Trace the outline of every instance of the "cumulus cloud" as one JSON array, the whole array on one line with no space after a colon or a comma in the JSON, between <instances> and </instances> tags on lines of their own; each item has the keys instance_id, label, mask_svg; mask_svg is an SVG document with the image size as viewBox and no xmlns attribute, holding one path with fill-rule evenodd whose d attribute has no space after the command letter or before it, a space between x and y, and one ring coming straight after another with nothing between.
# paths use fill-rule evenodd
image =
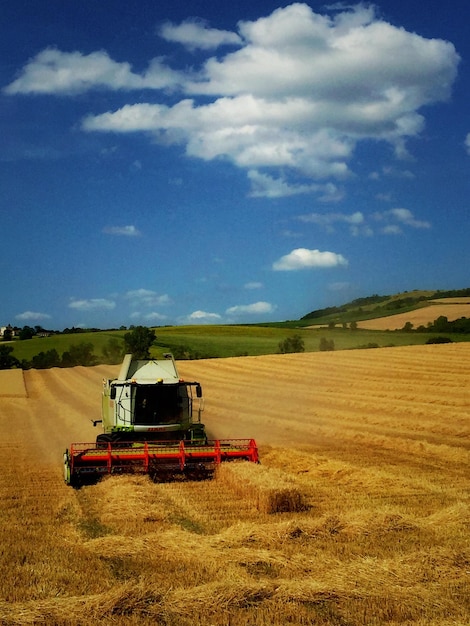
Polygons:
<instances>
[{"instance_id":1,"label":"cumulus cloud","mask_svg":"<svg viewBox=\"0 0 470 626\"><path fill-rule=\"evenodd\" d=\"M115 301L109 299L99 298L92 299L72 299L68 306L73 309L81 311L102 310L110 310L114 309L116 305Z\"/></svg>"},{"instance_id":2,"label":"cumulus cloud","mask_svg":"<svg viewBox=\"0 0 470 626\"><path fill-rule=\"evenodd\" d=\"M338 13L333 17L317 14L306 4L297 3L277 10L267 17L239 24L239 34L244 43L238 49L220 57L209 57L200 71L187 76L183 88L186 97L172 106L144 103L123 106L120 110L86 118L83 123L84 129L118 132L147 131L170 142L184 142L188 155L207 160L222 157L249 171L253 187L252 195L270 197L308 193L324 194L324 190L307 182L294 184L284 179L266 175L260 168L290 168L306 178L343 177L349 174L349 162L358 141L370 138L389 142L403 155L405 138L415 136L423 129L424 120L419 111L422 106L447 99L456 74L459 58L452 44L436 39L430 40L391 25L377 18L372 8L361 5ZM211 102L198 104L197 96L213 97ZM181 31L171 31L183 33L188 25L184 23ZM206 27L196 26L197 33Z\"/></svg>"},{"instance_id":3,"label":"cumulus cloud","mask_svg":"<svg viewBox=\"0 0 470 626\"><path fill-rule=\"evenodd\" d=\"M309 214L297 216L297 219L306 224L313 224L322 227L330 233L335 232L336 225L346 224L352 236L372 236L376 231L377 222L382 224L377 231L383 234L401 234L403 231L402 227L406 227L418 229L427 229L431 228L430 222L423 220L417 220L410 209L402 208L395 208L381 212L376 212L371 215L367 216L361 211L357 211L351 214L339 213L321 213L313 212Z\"/></svg>"},{"instance_id":4,"label":"cumulus cloud","mask_svg":"<svg viewBox=\"0 0 470 626\"><path fill-rule=\"evenodd\" d=\"M124 226L108 226L103 229L103 232L106 234L121 236L135 237L141 235L140 231L133 225L128 225Z\"/></svg>"},{"instance_id":5,"label":"cumulus cloud","mask_svg":"<svg viewBox=\"0 0 470 626\"><path fill-rule=\"evenodd\" d=\"M144 132L161 142L184 145L187 155L208 161L223 158L248 171L253 185L252 195L275 198L287 195L311 193L324 196L325 188L315 186L311 180L344 178L351 174L349 164L357 143L363 140L385 141L393 146L398 156L406 156L406 140L419 134L424 128L423 107L448 99L456 76L459 58L452 43L441 40L425 38L388 23L377 16L373 7L364 5L337 7L329 14L319 14L306 4L298 2L278 9L256 20L239 22L237 32L213 30L205 22L191 21L161 26L160 33L165 39L205 51L207 56L201 66L179 71L171 69L162 58L153 59L143 73L134 72L129 63L113 61L104 50L87 54L48 49L41 52L26 65L18 77L5 89L6 93L78 93L92 88L117 89L173 89L180 97L170 105L161 100L128 104L117 110L88 116L81 122L84 130L119 133ZM237 47L212 56L209 50L225 43ZM278 175L266 175L266 171L289 172L295 182ZM334 190L326 198L334 197Z\"/></svg>"},{"instance_id":6,"label":"cumulus cloud","mask_svg":"<svg viewBox=\"0 0 470 626\"><path fill-rule=\"evenodd\" d=\"M348 261L340 254L327 251L311 250L303 248L297 248L273 263L272 270L279 271L291 271L307 269L324 268L329 268L348 265Z\"/></svg>"},{"instance_id":7,"label":"cumulus cloud","mask_svg":"<svg viewBox=\"0 0 470 626\"><path fill-rule=\"evenodd\" d=\"M239 305L233 306L227 309L226 312L227 315L238 316L258 314L268 314L272 313L276 309L273 305L267 302L260 301L258 302L246 305Z\"/></svg>"},{"instance_id":8,"label":"cumulus cloud","mask_svg":"<svg viewBox=\"0 0 470 626\"><path fill-rule=\"evenodd\" d=\"M322 214L314 212L306 215L302 215L298 217L298 220L305 223L311 223L325 227L328 231L333 232L334 228L333 227L335 223L345 223L351 226L351 229L356 229L364 224L365 219L363 213L358 211L351 214L335 213Z\"/></svg>"},{"instance_id":9,"label":"cumulus cloud","mask_svg":"<svg viewBox=\"0 0 470 626\"><path fill-rule=\"evenodd\" d=\"M307 215L303 215L298 217L299 220L305 223L311 223L323 227L330 233L335 232L335 225L342 223L348 225L351 235L356 236L373 236L373 229L366 223L366 219L364 215L361 211L357 211L351 214L335 213L322 214L313 212Z\"/></svg>"},{"instance_id":10,"label":"cumulus cloud","mask_svg":"<svg viewBox=\"0 0 470 626\"><path fill-rule=\"evenodd\" d=\"M131 65L126 62L117 62L111 59L105 51L93 52L87 55L78 51L66 52L53 48L46 48L28 62L18 77L3 90L8 94L53 94L72 95L85 92L91 89L129 90L146 88L161 89L175 86L180 82L179 74L163 64L162 60L157 58L152 60L147 71L141 75L132 72Z\"/></svg>"},{"instance_id":11,"label":"cumulus cloud","mask_svg":"<svg viewBox=\"0 0 470 626\"><path fill-rule=\"evenodd\" d=\"M22 321L41 321L51 319L50 315L45 313L30 311L26 311L15 316L15 319Z\"/></svg>"},{"instance_id":12,"label":"cumulus cloud","mask_svg":"<svg viewBox=\"0 0 470 626\"><path fill-rule=\"evenodd\" d=\"M304 184L292 184L286 181L285 178L275 178L265 173L262 173L256 170L248 170L248 177L252 185L250 196L255 197L277 198L296 195L313 193L320 194L319 200L323 202L330 202L342 200L343 194L333 183L320 184L316 183Z\"/></svg>"},{"instance_id":13,"label":"cumulus cloud","mask_svg":"<svg viewBox=\"0 0 470 626\"><path fill-rule=\"evenodd\" d=\"M390 215L394 217L399 222L411 227L420 229L422 228L427 229L431 226L429 222L416 219L413 214L409 209L403 208L394 208L387 212L386 211L386 215Z\"/></svg>"},{"instance_id":14,"label":"cumulus cloud","mask_svg":"<svg viewBox=\"0 0 470 626\"><path fill-rule=\"evenodd\" d=\"M221 320L222 319L220 315L216 313L205 312L201 310L197 310L189 315L187 319L188 323L195 323L199 324L208 323L213 323Z\"/></svg>"},{"instance_id":15,"label":"cumulus cloud","mask_svg":"<svg viewBox=\"0 0 470 626\"><path fill-rule=\"evenodd\" d=\"M234 32L210 28L205 20L185 20L180 24L174 24L170 22L164 23L159 30L161 37L168 41L177 42L192 50L197 48L207 50L216 48L222 45L239 45L242 41L239 35Z\"/></svg>"},{"instance_id":16,"label":"cumulus cloud","mask_svg":"<svg viewBox=\"0 0 470 626\"><path fill-rule=\"evenodd\" d=\"M382 234L400 234L403 232L402 227L407 227L417 229L430 229L432 225L428 221L416 219L413 213L409 209L403 208L395 208L382 212L376 212L373 216L376 221L385 223L381 228Z\"/></svg>"},{"instance_id":17,"label":"cumulus cloud","mask_svg":"<svg viewBox=\"0 0 470 626\"><path fill-rule=\"evenodd\" d=\"M124 294L125 299L130 301L133 306L141 307L142 306L149 307L169 305L173 302L168 294L159 294L155 291L141 288L142 289L130 290Z\"/></svg>"},{"instance_id":18,"label":"cumulus cloud","mask_svg":"<svg viewBox=\"0 0 470 626\"><path fill-rule=\"evenodd\" d=\"M146 322L155 323L161 322L167 320L167 316L157 312L151 312L144 315L143 314L143 318Z\"/></svg>"}]
</instances>

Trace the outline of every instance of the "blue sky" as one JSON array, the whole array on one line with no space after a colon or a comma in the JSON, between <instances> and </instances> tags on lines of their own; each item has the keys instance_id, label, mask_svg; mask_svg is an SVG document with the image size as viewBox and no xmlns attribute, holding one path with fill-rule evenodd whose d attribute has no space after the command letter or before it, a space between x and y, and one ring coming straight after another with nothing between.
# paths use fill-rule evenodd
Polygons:
<instances>
[{"instance_id":1,"label":"blue sky","mask_svg":"<svg viewBox=\"0 0 470 626\"><path fill-rule=\"evenodd\" d=\"M1 289L0 324L43 326L47 328L250 322L295 319L314 309L340 304L358 297L417 289L450 289L468 287L470 146L468 2L460 0L451 3L386 0L375 4L246 2L222 3L218 0L162 3L141 0L134 6L120 0L2 0L0 31L0 186L0 281Z\"/></svg>"}]
</instances>

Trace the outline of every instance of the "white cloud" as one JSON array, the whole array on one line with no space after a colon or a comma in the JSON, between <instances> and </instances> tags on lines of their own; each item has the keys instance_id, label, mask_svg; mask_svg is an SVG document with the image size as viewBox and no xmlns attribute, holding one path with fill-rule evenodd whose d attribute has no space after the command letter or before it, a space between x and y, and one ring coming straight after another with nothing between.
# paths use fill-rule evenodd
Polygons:
<instances>
[{"instance_id":1,"label":"white cloud","mask_svg":"<svg viewBox=\"0 0 470 626\"><path fill-rule=\"evenodd\" d=\"M144 321L148 323L158 323L168 320L167 316L161 314L157 312L152 312L144 314L140 311L133 311L129 317L134 320L140 320Z\"/></svg>"},{"instance_id":2,"label":"white cloud","mask_svg":"<svg viewBox=\"0 0 470 626\"><path fill-rule=\"evenodd\" d=\"M324 193L311 182L323 178L343 178L351 174L349 164L357 143L363 140L385 141L393 146L398 157L406 156L406 139L419 135L424 126L423 107L449 98L457 72L459 58L452 43L437 39L427 39L379 19L370 5L345 6L333 15L319 15L305 3L293 3L257 20L239 22L237 33L212 29L205 23L192 20L163 26L159 32L168 40L207 50L203 66L183 71L172 70L162 59L153 59L143 73L134 72L129 63L113 61L104 50L86 54L48 49L41 52L24 67L19 77L5 89L6 93L77 93L93 88L179 90L180 100L170 107L160 102L128 104L117 110L86 117L82 123L83 129L90 131L151 133L159 142L184 144L187 155L205 160L224 158L251 172L253 195L273 197L303 193ZM223 44L236 44L238 48L216 56L209 53L209 49ZM284 176L260 174L258 170L267 168L284 172ZM335 189L326 193L325 200L335 198ZM288 181L286 172L295 177L295 182Z\"/></svg>"},{"instance_id":3,"label":"white cloud","mask_svg":"<svg viewBox=\"0 0 470 626\"><path fill-rule=\"evenodd\" d=\"M335 224L344 223L348 225L350 232L353 236L357 236L361 235L366 236L371 236L373 233L372 229L365 223L365 217L363 213L359 211L357 211L351 214L335 213L329 213L323 214L314 212L306 215L300 215L297 219L305 223L311 223L322 227L331 233L335 232Z\"/></svg>"},{"instance_id":4,"label":"white cloud","mask_svg":"<svg viewBox=\"0 0 470 626\"><path fill-rule=\"evenodd\" d=\"M245 283L244 288L249 290L253 290L260 289L263 287L263 283L256 281L251 281L247 283Z\"/></svg>"},{"instance_id":5,"label":"white cloud","mask_svg":"<svg viewBox=\"0 0 470 626\"><path fill-rule=\"evenodd\" d=\"M381 229L381 232L386 235L397 235L402 234L402 230L399 225L393 224L388 224Z\"/></svg>"},{"instance_id":6,"label":"white cloud","mask_svg":"<svg viewBox=\"0 0 470 626\"><path fill-rule=\"evenodd\" d=\"M68 306L73 309L82 311L99 310L110 310L114 309L116 305L115 301L107 299L101 298L96 298L94 299L84 299L80 300L76 299L72 299Z\"/></svg>"},{"instance_id":7,"label":"white cloud","mask_svg":"<svg viewBox=\"0 0 470 626\"><path fill-rule=\"evenodd\" d=\"M319 268L328 268L348 265L348 261L340 254L327 251L322 252L318 250L311 250L303 248L298 248L281 258L273 264L273 270L278 271L288 271Z\"/></svg>"},{"instance_id":8,"label":"white cloud","mask_svg":"<svg viewBox=\"0 0 470 626\"><path fill-rule=\"evenodd\" d=\"M22 321L39 321L51 319L50 315L45 313L30 311L26 311L15 316L15 319Z\"/></svg>"},{"instance_id":9,"label":"white cloud","mask_svg":"<svg viewBox=\"0 0 470 626\"><path fill-rule=\"evenodd\" d=\"M465 140L465 146L468 154L470 155L470 133L468 133Z\"/></svg>"},{"instance_id":10,"label":"white cloud","mask_svg":"<svg viewBox=\"0 0 470 626\"><path fill-rule=\"evenodd\" d=\"M297 3L276 10L270 16L238 24L243 46L221 57L209 57L200 72L187 75L183 90L188 96L213 96L213 101L199 105L195 100L183 99L172 107L155 104L127 105L117 111L84 119L84 129L120 132L150 131L170 142L184 142L188 155L208 160L220 157L227 157L238 166L252 171L253 195L272 197L320 191L308 184L294 184L253 172L257 168L289 167L308 178L341 177L349 173L348 162L358 141L371 138L390 142L401 155L405 153L404 140L421 132L425 121L418 111L425 105L447 99L456 74L459 58L452 44L436 39L426 39L377 19L372 8L362 5L340 12L333 18L317 14L306 4ZM184 22L179 27L172 25L167 34L196 45L204 32L212 32L205 24Z\"/></svg>"},{"instance_id":11,"label":"white cloud","mask_svg":"<svg viewBox=\"0 0 470 626\"><path fill-rule=\"evenodd\" d=\"M362 212L358 211L352 214L333 213L321 214L315 212L305 215L299 216L298 219L305 223L312 223L325 226L328 226L336 222L343 222L355 225L362 224L364 221L364 216Z\"/></svg>"},{"instance_id":12,"label":"white cloud","mask_svg":"<svg viewBox=\"0 0 470 626\"><path fill-rule=\"evenodd\" d=\"M431 225L430 222L416 219L411 210L404 208L395 208L382 212L376 212L373 216L374 219L379 222L386 222L385 226L380 230L385 234L400 234L402 230L401 226L404 226L417 229L430 229Z\"/></svg>"},{"instance_id":13,"label":"white cloud","mask_svg":"<svg viewBox=\"0 0 470 626\"><path fill-rule=\"evenodd\" d=\"M369 237L373 235L376 223L381 221L385 225L379 229L382 234L399 234L403 232L401 227L404 226L417 229L427 229L431 228L431 224L427 221L416 219L413 214L409 209L401 208L395 208L386 211L373 213L371 216L366 216L362 211L357 211L351 214L335 213L319 213L315 212L297 217L298 220L307 224L314 224L322 227L331 233L335 232L335 226L342 223L348 224L351 235L356 236L364 236ZM374 228L371 224L372 221Z\"/></svg>"},{"instance_id":14,"label":"white cloud","mask_svg":"<svg viewBox=\"0 0 470 626\"><path fill-rule=\"evenodd\" d=\"M97 88L115 90L127 90L147 88L160 89L176 86L180 80L178 73L165 66L160 59L153 59L150 64L148 70L142 74L133 73L130 64L126 62L119 63L111 59L105 51L98 51L85 55L78 51L70 52L64 52L55 48L47 48L39 53L25 65L19 77L5 88L4 92L11 95L16 94L54 94L71 95Z\"/></svg>"},{"instance_id":15,"label":"white cloud","mask_svg":"<svg viewBox=\"0 0 470 626\"><path fill-rule=\"evenodd\" d=\"M242 41L239 35L234 32L210 28L206 22L202 20L188 20L176 25L168 21L159 30L160 34L165 40L179 43L192 50L197 48L207 50L216 48L222 45L239 45Z\"/></svg>"},{"instance_id":16,"label":"white cloud","mask_svg":"<svg viewBox=\"0 0 470 626\"><path fill-rule=\"evenodd\" d=\"M239 305L233 306L227 309L226 312L227 315L241 316L245 315L262 314L269 314L273 312L276 307L271 304L267 302L260 301L260 302L253 303L248 305Z\"/></svg>"},{"instance_id":17,"label":"white cloud","mask_svg":"<svg viewBox=\"0 0 470 626\"><path fill-rule=\"evenodd\" d=\"M430 223L426 221L417 220L409 209L403 208L394 208L387 212L388 215L392 215L395 219L401 223L405 224L414 228L420 228L427 229L431 227Z\"/></svg>"},{"instance_id":18,"label":"white cloud","mask_svg":"<svg viewBox=\"0 0 470 626\"><path fill-rule=\"evenodd\" d=\"M148 322L161 322L167 320L167 316L161 314L157 312L150 312L152 313L145 314L143 317L144 320Z\"/></svg>"},{"instance_id":19,"label":"white cloud","mask_svg":"<svg viewBox=\"0 0 470 626\"><path fill-rule=\"evenodd\" d=\"M131 302L133 306L141 307L142 306L149 307L169 305L173 302L168 294L159 294L155 291L144 289L131 290L125 293L124 297Z\"/></svg>"},{"instance_id":20,"label":"white cloud","mask_svg":"<svg viewBox=\"0 0 470 626\"><path fill-rule=\"evenodd\" d=\"M133 225L128 225L124 226L109 226L104 228L103 231L106 234L114 235L119 236L126 236L133 237L141 235L140 231Z\"/></svg>"},{"instance_id":21,"label":"white cloud","mask_svg":"<svg viewBox=\"0 0 470 626\"><path fill-rule=\"evenodd\" d=\"M275 178L267 174L262 173L256 170L248 170L248 177L252 184L252 188L249 195L252 197L261 197L274 198L313 193L320 195L319 200L323 202L331 202L339 200L344 196L333 183L320 184L315 183L305 184L293 184L289 183L283 178Z\"/></svg>"},{"instance_id":22,"label":"white cloud","mask_svg":"<svg viewBox=\"0 0 470 626\"><path fill-rule=\"evenodd\" d=\"M200 324L207 323L213 323L221 320L222 319L220 315L216 313L211 313L200 310L197 310L189 315L187 319L188 323L196 323Z\"/></svg>"}]
</instances>

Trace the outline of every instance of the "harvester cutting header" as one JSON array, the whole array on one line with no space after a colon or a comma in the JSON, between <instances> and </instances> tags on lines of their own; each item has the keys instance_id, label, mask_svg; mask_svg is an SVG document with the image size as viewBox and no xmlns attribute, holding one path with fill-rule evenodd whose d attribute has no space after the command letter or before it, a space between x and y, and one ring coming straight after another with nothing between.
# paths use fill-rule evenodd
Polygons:
<instances>
[{"instance_id":1,"label":"harvester cutting header","mask_svg":"<svg viewBox=\"0 0 470 626\"><path fill-rule=\"evenodd\" d=\"M208 478L220 462L241 458L253 462L258 462L257 446L253 439L208 440L205 427L201 420L203 405L201 383L185 381L179 377L174 359L171 354L165 354L162 360L133 360L129 353L124 358L118 378L105 380L103 384L102 401L102 420L93 420L94 425L102 423L104 432L98 435L95 443L74 443L64 454L64 476L66 484L75 485L95 481L103 475L119 473L146 473L156 480L164 480L178 475L190 478Z\"/></svg>"}]
</instances>

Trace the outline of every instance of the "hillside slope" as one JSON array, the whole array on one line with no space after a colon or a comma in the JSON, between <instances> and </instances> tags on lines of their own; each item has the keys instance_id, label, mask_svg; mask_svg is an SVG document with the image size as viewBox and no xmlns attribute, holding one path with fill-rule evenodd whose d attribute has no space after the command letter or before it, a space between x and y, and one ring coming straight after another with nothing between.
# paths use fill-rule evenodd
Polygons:
<instances>
[{"instance_id":1,"label":"hillside slope","mask_svg":"<svg viewBox=\"0 0 470 626\"><path fill-rule=\"evenodd\" d=\"M357 322L358 328L362 328L372 330L397 330L402 329L407 322L412 323L415 329L421 326L426 326L434 321L441 316L447 317L449 321L453 321L463 317L470 318L470 303L464 303L460 300L457 302L450 302L446 300L442 300L440 304L431 304L428 306L404 313L400 313L393 315Z\"/></svg>"}]
</instances>

